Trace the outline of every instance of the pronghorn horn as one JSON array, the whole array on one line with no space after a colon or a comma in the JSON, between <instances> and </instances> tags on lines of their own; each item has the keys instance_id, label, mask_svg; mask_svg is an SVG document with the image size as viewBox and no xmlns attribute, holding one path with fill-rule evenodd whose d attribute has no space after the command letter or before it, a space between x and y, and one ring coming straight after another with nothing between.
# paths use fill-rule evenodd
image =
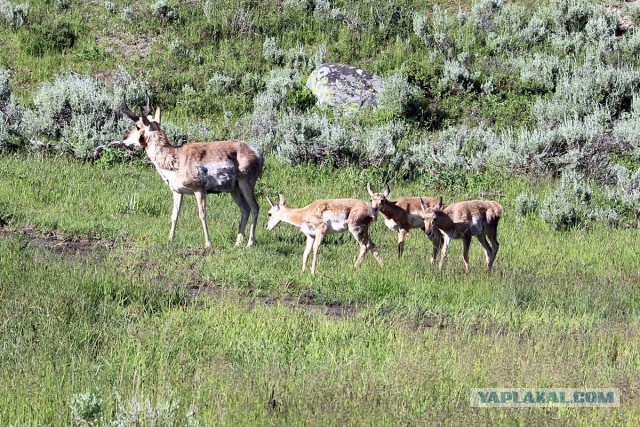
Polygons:
<instances>
[{"instance_id":1,"label":"pronghorn horn","mask_svg":"<svg viewBox=\"0 0 640 427\"><path fill-rule=\"evenodd\" d=\"M124 106L122 110L123 113L132 120L137 122L139 120L139 116L138 116L130 110L127 104L126 99L123 95L123 100Z\"/></svg>"},{"instance_id":2,"label":"pronghorn horn","mask_svg":"<svg viewBox=\"0 0 640 427\"><path fill-rule=\"evenodd\" d=\"M386 183L386 191L382 194L386 197L390 194L391 190L389 184L390 183Z\"/></svg>"},{"instance_id":3,"label":"pronghorn horn","mask_svg":"<svg viewBox=\"0 0 640 427\"><path fill-rule=\"evenodd\" d=\"M146 113L145 115L144 112L141 117L142 120L144 125L146 126L150 126L151 123L148 118Z\"/></svg>"}]
</instances>

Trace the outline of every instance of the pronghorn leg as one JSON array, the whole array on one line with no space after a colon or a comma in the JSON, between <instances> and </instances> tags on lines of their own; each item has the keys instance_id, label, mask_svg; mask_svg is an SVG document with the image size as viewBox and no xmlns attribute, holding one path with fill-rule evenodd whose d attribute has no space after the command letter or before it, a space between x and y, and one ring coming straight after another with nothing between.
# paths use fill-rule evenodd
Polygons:
<instances>
[{"instance_id":1,"label":"pronghorn leg","mask_svg":"<svg viewBox=\"0 0 640 427\"><path fill-rule=\"evenodd\" d=\"M317 264L317 255L319 247L322 241L324 235L323 232L322 232L318 230L313 243L313 257L311 269L311 275L315 275L316 268Z\"/></svg>"},{"instance_id":2,"label":"pronghorn leg","mask_svg":"<svg viewBox=\"0 0 640 427\"><path fill-rule=\"evenodd\" d=\"M492 248L487 241L485 237L486 236L481 234L477 236L478 240L484 249L486 254L486 259L487 271L490 271L491 266L493 257L493 250Z\"/></svg>"},{"instance_id":3,"label":"pronghorn leg","mask_svg":"<svg viewBox=\"0 0 640 427\"><path fill-rule=\"evenodd\" d=\"M259 212L259 205L255 198L254 188L247 179L240 179L238 182L241 191L245 201L248 205L251 212L252 218L251 228L250 229L248 242L247 246L253 246L255 243L255 231L257 224Z\"/></svg>"},{"instance_id":4,"label":"pronghorn leg","mask_svg":"<svg viewBox=\"0 0 640 427\"><path fill-rule=\"evenodd\" d=\"M239 246L243 241L250 210L248 205L243 196L238 186L230 192L233 199L240 209L241 211L241 218L239 226L238 233L235 245Z\"/></svg>"},{"instance_id":5,"label":"pronghorn leg","mask_svg":"<svg viewBox=\"0 0 640 427\"><path fill-rule=\"evenodd\" d=\"M469 253L470 245L472 237L473 236L467 235L466 235L462 238L463 242L463 261L465 265L466 274L470 272L469 255Z\"/></svg>"},{"instance_id":6,"label":"pronghorn leg","mask_svg":"<svg viewBox=\"0 0 640 427\"><path fill-rule=\"evenodd\" d=\"M367 249L371 252L378 263L381 267L383 264L382 258L380 255L375 244L372 242L367 233Z\"/></svg>"},{"instance_id":7,"label":"pronghorn leg","mask_svg":"<svg viewBox=\"0 0 640 427\"><path fill-rule=\"evenodd\" d=\"M171 226L169 236L169 240L171 241L174 239L177 222L181 207L182 201L182 194L173 191L173 207L171 219Z\"/></svg>"},{"instance_id":8,"label":"pronghorn leg","mask_svg":"<svg viewBox=\"0 0 640 427\"><path fill-rule=\"evenodd\" d=\"M305 250L303 254L302 271L303 272L305 271L306 267L307 260L312 248L314 241L314 237L310 235L307 235L307 239L306 246Z\"/></svg>"},{"instance_id":9,"label":"pronghorn leg","mask_svg":"<svg viewBox=\"0 0 640 427\"><path fill-rule=\"evenodd\" d=\"M441 248L443 239L440 231L434 228L431 233L428 237L431 241L433 245L432 254L430 261L430 265L434 265L436 259Z\"/></svg>"},{"instance_id":10,"label":"pronghorn leg","mask_svg":"<svg viewBox=\"0 0 640 427\"><path fill-rule=\"evenodd\" d=\"M494 262L500 245L499 244L497 238L497 230L493 233L491 233L487 235L491 241L493 250L491 259L488 266L488 271L490 271Z\"/></svg>"},{"instance_id":11,"label":"pronghorn leg","mask_svg":"<svg viewBox=\"0 0 640 427\"><path fill-rule=\"evenodd\" d=\"M349 228L350 232L353 236L359 245L360 249L359 253L354 262L354 268L358 267L362 261L363 258L367 251L367 240L362 231L360 227Z\"/></svg>"},{"instance_id":12,"label":"pronghorn leg","mask_svg":"<svg viewBox=\"0 0 640 427\"><path fill-rule=\"evenodd\" d=\"M441 250L439 266L439 269L442 270L447 253L448 249L451 239L447 234L443 235L443 242Z\"/></svg>"},{"instance_id":13,"label":"pronghorn leg","mask_svg":"<svg viewBox=\"0 0 640 427\"><path fill-rule=\"evenodd\" d=\"M400 229L398 233L398 253L399 257L403 257L404 246L404 242L408 233L408 230L402 229Z\"/></svg>"},{"instance_id":14,"label":"pronghorn leg","mask_svg":"<svg viewBox=\"0 0 640 427\"><path fill-rule=\"evenodd\" d=\"M198 206L199 215L203 228L205 240L205 247L207 248L211 247L211 242L209 236L206 220L206 193L203 191L195 191L194 194L196 198Z\"/></svg>"}]
</instances>

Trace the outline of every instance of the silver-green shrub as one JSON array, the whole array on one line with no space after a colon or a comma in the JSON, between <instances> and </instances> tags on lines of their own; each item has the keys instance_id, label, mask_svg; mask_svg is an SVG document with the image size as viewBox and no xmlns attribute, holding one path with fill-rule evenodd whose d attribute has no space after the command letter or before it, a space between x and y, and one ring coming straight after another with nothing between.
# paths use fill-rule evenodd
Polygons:
<instances>
[{"instance_id":1,"label":"silver-green shrub","mask_svg":"<svg viewBox=\"0 0 640 427\"><path fill-rule=\"evenodd\" d=\"M566 173L562 175L561 180L556 190L548 197L544 200L541 210L541 215L544 221L553 228L557 230L564 230L585 225L587 219L589 215L589 202L591 199L591 188L587 185L583 183L579 176L573 173Z\"/></svg>"},{"instance_id":2,"label":"silver-green shrub","mask_svg":"<svg viewBox=\"0 0 640 427\"><path fill-rule=\"evenodd\" d=\"M402 155L398 149L400 143L407 133L406 127L401 121L393 121L388 123L372 127L365 129L364 133L359 143L357 160L360 166L373 166L377 167L388 166L399 166L402 161Z\"/></svg>"},{"instance_id":3,"label":"silver-green shrub","mask_svg":"<svg viewBox=\"0 0 640 427\"><path fill-rule=\"evenodd\" d=\"M175 12L173 8L169 5L167 0L158 0L150 5L150 10L153 16L157 18L162 22L168 22L175 18Z\"/></svg>"},{"instance_id":4,"label":"silver-green shrub","mask_svg":"<svg viewBox=\"0 0 640 427\"><path fill-rule=\"evenodd\" d=\"M527 46L531 47L537 45L541 43L545 40L548 35L549 31L546 22L543 18L536 14L534 14L527 24L525 28L520 31L519 34L520 38L525 42Z\"/></svg>"},{"instance_id":5,"label":"silver-green shrub","mask_svg":"<svg viewBox=\"0 0 640 427\"><path fill-rule=\"evenodd\" d=\"M396 72L384 80L383 89L379 98L379 107L384 108L397 115L408 115L420 109L425 102L423 92L417 87L409 83L406 75L401 72Z\"/></svg>"},{"instance_id":6,"label":"silver-green shrub","mask_svg":"<svg viewBox=\"0 0 640 427\"><path fill-rule=\"evenodd\" d=\"M235 78L219 73L214 73L211 78L207 81L206 88L207 93L211 95L219 95L228 94L235 87L236 83Z\"/></svg>"},{"instance_id":7,"label":"silver-green shrub","mask_svg":"<svg viewBox=\"0 0 640 427\"><path fill-rule=\"evenodd\" d=\"M279 45L274 37L266 37L263 43L263 55L265 59L271 63L276 64L281 64L285 57L285 52Z\"/></svg>"},{"instance_id":8,"label":"silver-green shrub","mask_svg":"<svg viewBox=\"0 0 640 427\"><path fill-rule=\"evenodd\" d=\"M488 33L494 31L495 27L495 19L497 14L499 13L503 6L503 0L478 0L472 7L470 18L472 24L474 28L484 33Z\"/></svg>"},{"instance_id":9,"label":"silver-green shrub","mask_svg":"<svg viewBox=\"0 0 640 427\"><path fill-rule=\"evenodd\" d=\"M561 66L560 59L556 56L537 52L530 56L523 56L513 60L520 72L520 80L529 85L534 89L545 91L551 91L554 89L557 76Z\"/></svg>"},{"instance_id":10,"label":"silver-green shrub","mask_svg":"<svg viewBox=\"0 0 640 427\"><path fill-rule=\"evenodd\" d=\"M319 164L326 163L335 165L350 164L354 162L356 155L354 143L355 136L348 129L337 122L330 122L326 116L314 112L309 114L303 114L289 113L280 118L277 124L278 133L282 141L275 149L276 158L285 163L293 165L308 163L314 163Z\"/></svg>"},{"instance_id":11,"label":"silver-green shrub","mask_svg":"<svg viewBox=\"0 0 640 427\"><path fill-rule=\"evenodd\" d=\"M121 139L122 135L131 125L131 121L120 112L124 95L127 94L127 100L133 105L141 105L144 91L142 83L132 78L121 68L113 79L114 88L110 91L100 82L90 76L72 73L68 73L57 76L53 82L43 83L34 97L35 110L25 110L23 122L26 134L34 138L44 138L53 141L80 158L90 158L98 146L113 141Z\"/></svg>"},{"instance_id":12,"label":"silver-green shrub","mask_svg":"<svg viewBox=\"0 0 640 427\"><path fill-rule=\"evenodd\" d=\"M515 202L515 211L517 215L521 217L525 217L538 211L539 205L538 199L535 196L528 193L521 193L516 197Z\"/></svg>"},{"instance_id":13,"label":"silver-green shrub","mask_svg":"<svg viewBox=\"0 0 640 427\"><path fill-rule=\"evenodd\" d=\"M562 69L558 75L554 97L548 101L539 99L534 104L532 111L536 119L541 125L550 128L556 125L568 116L576 116L580 118L593 113L597 110L608 110L613 118L618 117L630 104L633 96L640 88L640 71L627 67L599 66L594 67L588 66L576 66L569 69Z\"/></svg>"},{"instance_id":14,"label":"silver-green shrub","mask_svg":"<svg viewBox=\"0 0 640 427\"><path fill-rule=\"evenodd\" d=\"M438 83L439 87L442 92L456 93L472 87L473 83L472 75L468 68L463 63L458 60L447 61L444 61L443 74Z\"/></svg>"},{"instance_id":15,"label":"silver-green shrub","mask_svg":"<svg viewBox=\"0 0 640 427\"><path fill-rule=\"evenodd\" d=\"M429 18L425 15L421 13L416 12L413 15L412 23L413 21L413 31L416 36L426 44L429 44L432 40L432 36L431 31L429 27Z\"/></svg>"},{"instance_id":16,"label":"silver-green shrub","mask_svg":"<svg viewBox=\"0 0 640 427\"><path fill-rule=\"evenodd\" d=\"M103 407L103 400L101 396L89 390L88 392L74 395L69 406L71 410L75 426L88 426L95 425L101 418Z\"/></svg>"},{"instance_id":17,"label":"silver-green shrub","mask_svg":"<svg viewBox=\"0 0 640 427\"><path fill-rule=\"evenodd\" d=\"M19 3L21 4L14 3L8 0L0 0L0 15L6 23L16 29L22 26L26 23L29 16L30 11L31 7L28 3Z\"/></svg>"},{"instance_id":18,"label":"silver-green shrub","mask_svg":"<svg viewBox=\"0 0 640 427\"><path fill-rule=\"evenodd\" d=\"M23 131L21 127L22 117L22 111L10 87L10 80L13 72L0 66L0 151L2 151L22 138Z\"/></svg>"}]
</instances>

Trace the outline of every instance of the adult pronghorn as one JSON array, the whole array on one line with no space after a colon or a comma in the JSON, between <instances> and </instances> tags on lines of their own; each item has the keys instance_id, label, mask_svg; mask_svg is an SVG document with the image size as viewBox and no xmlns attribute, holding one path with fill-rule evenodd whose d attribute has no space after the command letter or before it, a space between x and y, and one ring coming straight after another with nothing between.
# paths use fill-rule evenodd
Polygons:
<instances>
[{"instance_id":1,"label":"adult pronghorn","mask_svg":"<svg viewBox=\"0 0 640 427\"><path fill-rule=\"evenodd\" d=\"M173 193L173 206L169 239L173 241L183 194L194 194L197 200L199 215L204 232L205 247L211 246L206 220L206 197L208 193L230 193L241 211L241 215L236 245L242 244L250 212L252 219L248 242L248 247L255 243L254 237L259 211L259 207L254 194L254 188L263 168L262 154L242 141L233 140L202 143L191 143L176 147L170 145L166 133L160 129L161 116L160 107L156 108L155 117L150 115L149 99L147 95L147 104L142 115L138 116L132 112L125 103L123 112L137 124L124 137L123 143L130 146L137 145L144 149L152 162Z\"/></svg>"},{"instance_id":2,"label":"adult pronghorn","mask_svg":"<svg viewBox=\"0 0 640 427\"><path fill-rule=\"evenodd\" d=\"M439 203L434 207L430 207L422 202L422 210L421 215L425 224L425 234L434 228L439 229L443 237L443 242L439 267L442 269L450 241L454 239L463 239L463 259L467 274L470 270L468 254L472 236L476 236L486 253L487 272L490 272L499 248L497 237L497 228L502 212L502 208L496 201L480 200L466 201L444 206L440 197ZM493 246L489 245L486 238L490 240Z\"/></svg>"},{"instance_id":3,"label":"adult pronghorn","mask_svg":"<svg viewBox=\"0 0 640 427\"><path fill-rule=\"evenodd\" d=\"M371 198L371 205L374 210L380 212L384 217L385 224L389 229L398 232L398 256L402 257L404 249L404 242L411 229L416 228L425 229L425 225L421 215L422 207L422 203L429 207L434 206L438 203L438 199L431 197L402 197L392 201L387 199L391 191L390 187L387 182L385 191L381 193L374 192L370 184L371 183L367 183L367 190ZM441 245L442 239L440 233L433 231L427 235L433 244L433 250L430 262L433 264Z\"/></svg>"},{"instance_id":4,"label":"adult pronghorn","mask_svg":"<svg viewBox=\"0 0 640 427\"><path fill-rule=\"evenodd\" d=\"M375 218L371 209L364 201L353 199L339 199L317 200L302 208L292 208L287 205L284 196L280 193L278 205L266 197L271 207L268 214L267 230L272 230L282 221L290 224L300 229L308 237L302 261L302 269L304 273L309 254L313 248L313 257L311 269L311 274L314 275L316 270L318 249L325 234L349 231L360 245L360 251L354 263L354 268L359 266L366 252L371 251L378 263L382 266L382 259L368 233L368 228Z\"/></svg>"}]
</instances>

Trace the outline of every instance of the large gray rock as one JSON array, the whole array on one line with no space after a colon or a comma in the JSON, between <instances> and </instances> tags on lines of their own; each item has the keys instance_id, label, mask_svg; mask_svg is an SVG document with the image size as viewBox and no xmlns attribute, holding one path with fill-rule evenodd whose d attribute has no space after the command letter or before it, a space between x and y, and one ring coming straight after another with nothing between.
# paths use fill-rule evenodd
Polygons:
<instances>
[{"instance_id":1,"label":"large gray rock","mask_svg":"<svg viewBox=\"0 0 640 427\"><path fill-rule=\"evenodd\" d=\"M336 109L357 109L367 106L375 107L378 103L378 99L383 87L383 82L382 78L370 72L346 64L325 63L316 68L308 78L306 85L318 99L318 104Z\"/></svg>"}]
</instances>

